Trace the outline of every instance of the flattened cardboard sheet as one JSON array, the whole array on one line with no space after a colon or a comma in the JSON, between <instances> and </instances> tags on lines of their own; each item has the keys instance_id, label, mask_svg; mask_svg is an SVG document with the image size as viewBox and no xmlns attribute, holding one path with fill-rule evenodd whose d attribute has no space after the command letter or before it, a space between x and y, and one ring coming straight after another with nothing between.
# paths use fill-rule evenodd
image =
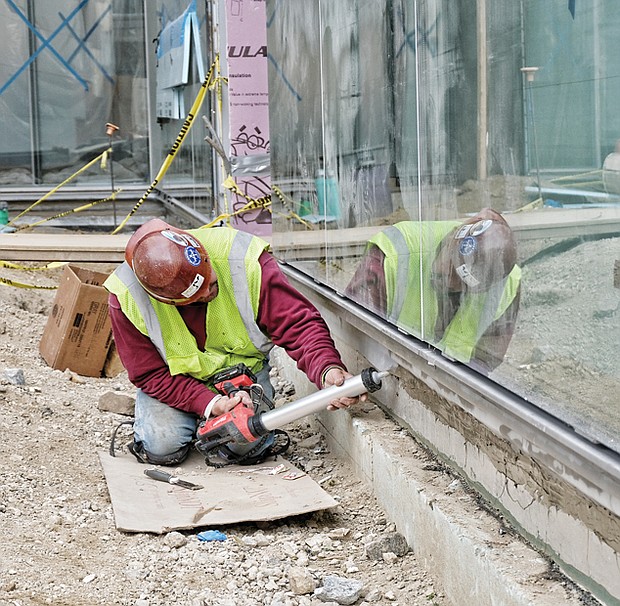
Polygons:
<instances>
[{"instance_id":1,"label":"flattened cardboard sheet","mask_svg":"<svg viewBox=\"0 0 620 606\"><path fill-rule=\"evenodd\" d=\"M104 472L114 512L116 529L127 532L147 532L159 534L177 530L233 524L242 522L274 520L334 507L338 503L310 477L281 457L255 466L232 466L218 468L208 467L199 453L193 453L180 467L160 468L186 481L203 486L202 490L191 490L148 478L143 471L155 466L141 464L130 454L112 456L100 451L99 456ZM286 470L275 473L277 466L284 466Z\"/></svg>"}]
</instances>

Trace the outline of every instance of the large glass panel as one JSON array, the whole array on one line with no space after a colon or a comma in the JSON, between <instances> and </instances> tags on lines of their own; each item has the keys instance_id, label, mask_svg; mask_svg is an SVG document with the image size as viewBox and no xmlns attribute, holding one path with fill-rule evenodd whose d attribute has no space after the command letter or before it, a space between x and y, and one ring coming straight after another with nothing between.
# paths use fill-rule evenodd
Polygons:
<instances>
[{"instance_id":1,"label":"large glass panel","mask_svg":"<svg viewBox=\"0 0 620 606\"><path fill-rule=\"evenodd\" d=\"M159 28L153 50L157 57L155 80L151 85L156 87L156 121L160 130L159 137L160 144L154 164L160 166L173 145L194 102L210 66L207 62L207 34L208 22L205 12L206 3L193 0L157 0L156 5ZM211 149L204 141L208 133L203 122L196 120L166 174L166 184L192 184L204 191L205 185L211 181ZM203 104L201 115L208 115L208 94Z\"/></svg>"},{"instance_id":2,"label":"large glass panel","mask_svg":"<svg viewBox=\"0 0 620 606\"><path fill-rule=\"evenodd\" d=\"M276 241L279 233L296 232L295 241L299 247L308 249L309 263L303 261L305 253L294 249L281 251L283 256L301 263L309 273L343 291L350 277L342 263L351 264L350 251L363 248L369 227L380 222L387 224L393 211L390 186L394 139L391 112L393 93L389 84L391 50L386 53L391 17L382 1L365 2L362 9L354 0L339 2L305 2L298 0L284 3L268 2L268 36L270 67L270 102L272 177L275 188L273 222ZM317 246L327 255L326 262L316 263ZM356 240L349 245L341 241L345 233L352 233Z\"/></svg>"},{"instance_id":3,"label":"large glass panel","mask_svg":"<svg viewBox=\"0 0 620 606\"><path fill-rule=\"evenodd\" d=\"M148 173L146 95L142 3L123 0L83 0L79 2L56 0L9 0L0 7L0 15L5 33L1 42L3 60L0 69L0 179L3 184L11 185L61 182L113 144L117 181L143 181ZM80 174L73 182L108 183L110 174L96 166ZM120 128L109 134L106 123L114 124Z\"/></svg>"},{"instance_id":4,"label":"large glass panel","mask_svg":"<svg viewBox=\"0 0 620 606\"><path fill-rule=\"evenodd\" d=\"M271 149L274 190L274 246L279 256L457 362L465 364L612 448L620 449L620 330L618 320L620 309L620 118L615 106L620 62L613 42L620 26L620 7L598 0L586 3L561 0L523 0L519 2L432 0L385 0L329 2L268 2L268 46L270 58Z\"/></svg>"},{"instance_id":5,"label":"large glass panel","mask_svg":"<svg viewBox=\"0 0 620 606\"><path fill-rule=\"evenodd\" d=\"M505 383L528 399L570 423L586 435L620 451L620 293L618 276L620 253L620 188L616 185L620 169L619 157L615 150L620 131L620 119L616 103L620 70L620 58L613 48L620 25L620 5L600 0L573 2L530 0L523 3L523 66L528 68L521 82L524 112L525 174L532 178L523 185L532 205L514 218L515 229L519 229L524 288L517 327L504 367Z\"/></svg>"}]
</instances>

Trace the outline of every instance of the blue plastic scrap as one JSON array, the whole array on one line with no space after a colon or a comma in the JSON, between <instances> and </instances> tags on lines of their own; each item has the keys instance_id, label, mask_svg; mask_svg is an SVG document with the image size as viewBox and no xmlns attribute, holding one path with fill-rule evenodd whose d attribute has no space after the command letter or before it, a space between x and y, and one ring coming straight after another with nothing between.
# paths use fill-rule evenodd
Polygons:
<instances>
[{"instance_id":1,"label":"blue plastic scrap","mask_svg":"<svg viewBox=\"0 0 620 606\"><path fill-rule=\"evenodd\" d=\"M197 534L197 538L201 541L205 542L214 541L225 541L227 538L225 534L220 531L216 530L207 530Z\"/></svg>"}]
</instances>

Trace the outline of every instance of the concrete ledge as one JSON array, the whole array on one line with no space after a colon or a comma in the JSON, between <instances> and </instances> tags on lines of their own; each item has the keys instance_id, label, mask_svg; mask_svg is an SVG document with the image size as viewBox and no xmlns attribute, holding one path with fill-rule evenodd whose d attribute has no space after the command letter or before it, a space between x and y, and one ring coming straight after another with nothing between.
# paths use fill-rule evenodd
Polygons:
<instances>
[{"instance_id":1,"label":"concrete ledge","mask_svg":"<svg viewBox=\"0 0 620 606\"><path fill-rule=\"evenodd\" d=\"M294 269L287 273L295 286L318 306L330 328L347 367L358 371L370 365L392 373L373 397L399 427L403 427L453 472L466 479L467 485L475 491L475 499L499 512L523 542L552 560L551 574L574 593L580 592L583 604L601 604L620 606L620 563L619 554L620 520L617 514L618 460L609 452L589 442L563 425L537 412L516 396L514 400L499 387L478 381L461 367L410 340L325 287L317 285ZM288 362L292 380L299 390L307 389L308 381Z\"/></svg>"},{"instance_id":2,"label":"concrete ledge","mask_svg":"<svg viewBox=\"0 0 620 606\"><path fill-rule=\"evenodd\" d=\"M442 586L446 597L460 606L526 606L579 605L581 591L557 573L551 573L547 560L517 536L508 531L501 522L482 508L475 495L443 468L404 431L383 413L380 408L374 407L370 412L340 412L320 414L320 421L332 450L337 454L348 459L358 476L369 484L388 516L405 537L418 558Z\"/></svg>"},{"instance_id":3,"label":"concrete ledge","mask_svg":"<svg viewBox=\"0 0 620 606\"><path fill-rule=\"evenodd\" d=\"M370 487L390 520L407 540L419 561L432 575L450 601L461 606L577 606L601 604L593 596L565 576L518 534L483 507L481 496L468 488L393 419L378 406L369 403L363 407L367 412L357 408L346 411L326 412L316 416L334 454L347 459L356 475ZM282 377L294 383L298 399L317 390L295 366L292 360L278 348L273 348L272 359ZM375 396L390 399L394 396L386 385ZM467 443L463 437L452 433L453 448ZM364 368L363 360L351 362L351 368Z\"/></svg>"}]
</instances>

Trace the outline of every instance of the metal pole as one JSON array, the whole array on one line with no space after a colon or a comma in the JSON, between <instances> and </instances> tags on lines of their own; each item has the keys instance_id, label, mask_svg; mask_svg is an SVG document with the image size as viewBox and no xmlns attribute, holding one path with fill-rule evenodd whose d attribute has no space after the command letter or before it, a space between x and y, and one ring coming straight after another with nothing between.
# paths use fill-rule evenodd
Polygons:
<instances>
[{"instance_id":1,"label":"metal pole","mask_svg":"<svg viewBox=\"0 0 620 606\"><path fill-rule=\"evenodd\" d=\"M488 92L487 75L487 35L486 12L486 0L477 0L477 74L478 96L478 154L477 163L479 180L486 180L487 176L487 134L488 130L487 99Z\"/></svg>"},{"instance_id":2,"label":"metal pole","mask_svg":"<svg viewBox=\"0 0 620 606\"><path fill-rule=\"evenodd\" d=\"M537 178L537 182L540 201L542 202L543 198L542 193L542 186L540 176L540 172L535 122L533 96L531 84L534 80L535 75L539 68L537 67L522 67L521 72L526 75L527 99L527 106L529 110L531 123L532 141Z\"/></svg>"},{"instance_id":3,"label":"metal pole","mask_svg":"<svg viewBox=\"0 0 620 606\"><path fill-rule=\"evenodd\" d=\"M115 187L114 181L113 162L113 152L112 139L115 132L119 130L119 127L111 123L106 123L106 133L109 138L110 144L110 166L111 188L112 195L114 195ZM117 224L116 201L114 196L112 200L113 206L113 215L114 227L117 228Z\"/></svg>"},{"instance_id":4,"label":"metal pole","mask_svg":"<svg viewBox=\"0 0 620 606\"><path fill-rule=\"evenodd\" d=\"M29 100L30 106L29 116L30 124L31 170L34 184L41 183L43 174L41 140L41 127L39 95L38 70L38 61L32 61L28 69ZM30 58L34 56L37 49L37 41L32 29L28 30L28 50ZM37 26L34 3L33 0L28 0L27 7L27 13L28 19L33 26Z\"/></svg>"}]
</instances>

